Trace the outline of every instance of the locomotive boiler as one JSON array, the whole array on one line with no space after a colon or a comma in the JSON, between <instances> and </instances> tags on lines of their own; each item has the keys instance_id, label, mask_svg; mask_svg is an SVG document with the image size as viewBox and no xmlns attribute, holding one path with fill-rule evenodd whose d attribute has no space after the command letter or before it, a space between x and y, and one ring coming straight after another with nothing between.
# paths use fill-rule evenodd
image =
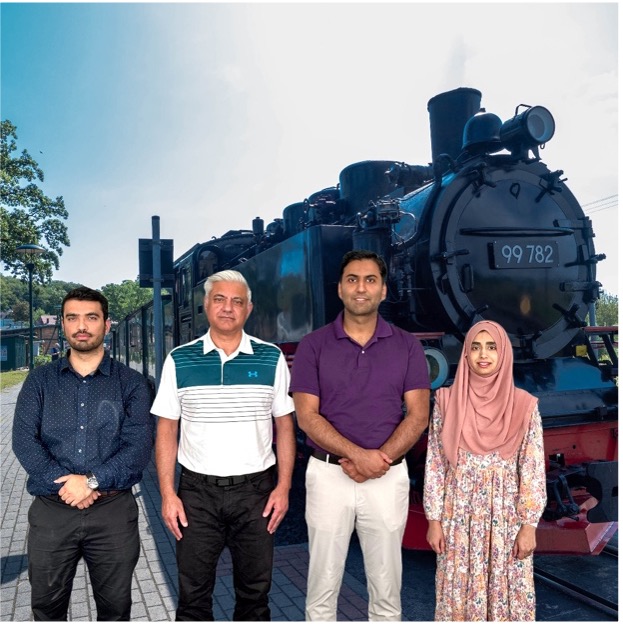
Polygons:
<instances>
[{"instance_id":1,"label":"locomotive boiler","mask_svg":"<svg viewBox=\"0 0 623 626\"><path fill-rule=\"evenodd\" d=\"M164 309L169 348L202 335L208 328L202 309L204 280L213 273L227 268L243 272L252 289L255 308L246 326L249 333L279 344L290 360L295 357L297 343L307 333L333 320L342 307L337 295L338 270L343 254L352 249L368 249L382 254L388 266L388 295L379 312L385 319L417 335L425 346L433 390L451 383L465 332L479 319L498 321L507 330L515 353L515 383L538 397L544 426L550 503L537 529L540 552L598 553L616 531L618 482L617 477L618 398L616 380L618 363L614 340L616 330L587 327L586 319L600 292L595 266L604 257L595 253L591 223L564 180L562 170L552 170L540 159L540 151L556 132L554 118L545 107L520 105L506 122L481 108L481 93L475 89L461 88L434 96L428 103L431 132L432 159L430 164L414 165L390 161L368 161L351 164L340 173L339 182L283 209L282 216L267 225L257 217L249 230L237 230L194 246L175 262L175 293ZM149 374L148 306L118 326L116 349L120 358ZM412 484L410 513L404 540L405 547L427 549L421 494L426 445L424 436L408 457Z\"/></svg>"}]
</instances>

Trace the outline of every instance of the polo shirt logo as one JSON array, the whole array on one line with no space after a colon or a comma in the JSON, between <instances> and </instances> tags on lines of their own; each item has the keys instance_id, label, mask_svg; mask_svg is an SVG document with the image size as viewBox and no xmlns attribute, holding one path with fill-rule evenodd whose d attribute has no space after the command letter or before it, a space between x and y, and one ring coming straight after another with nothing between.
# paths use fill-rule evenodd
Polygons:
<instances>
[{"instance_id":1,"label":"polo shirt logo","mask_svg":"<svg viewBox=\"0 0 623 626\"><path fill-rule=\"evenodd\" d=\"M258 371L248 371L248 378L258 378L259 374L258 375Z\"/></svg>"}]
</instances>

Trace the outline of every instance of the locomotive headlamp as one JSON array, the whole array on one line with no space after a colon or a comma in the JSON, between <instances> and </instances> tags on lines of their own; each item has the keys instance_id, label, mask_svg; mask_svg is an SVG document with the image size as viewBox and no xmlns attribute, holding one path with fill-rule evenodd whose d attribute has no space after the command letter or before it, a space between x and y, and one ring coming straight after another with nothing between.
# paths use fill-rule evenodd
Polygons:
<instances>
[{"instance_id":1,"label":"locomotive headlamp","mask_svg":"<svg viewBox=\"0 0 623 626\"><path fill-rule=\"evenodd\" d=\"M528 105L519 105L513 118L503 123L500 130L500 138L503 146L514 154L518 154L531 149L538 159L538 146L542 146L552 138L555 130L555 123L552 115L547 109L541 106L528 107L523 113L518 113L519 108Z\"/></svg>"}]
</instances>

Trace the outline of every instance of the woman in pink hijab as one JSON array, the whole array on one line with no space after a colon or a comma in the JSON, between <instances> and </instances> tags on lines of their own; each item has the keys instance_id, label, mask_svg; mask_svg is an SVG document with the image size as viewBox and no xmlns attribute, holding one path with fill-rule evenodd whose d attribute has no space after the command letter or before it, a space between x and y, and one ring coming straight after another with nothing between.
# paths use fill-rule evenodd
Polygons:
<instances>
[{"instance_id":1,"label":"woman in pink hijab","mask_svg":"<svg viewBox=\"0 0 623 626\"><path fill-rule=\"evenodd\" d=\"M494 322L482 321L474 325L467 333L455 379L451 387L438 390L429 431L424 490L424 508L429 524L427 540L437 555L435 621L535 621L535 606L532 555L536 546L536 526L546 504L545 468L542 424L535 397L514 386L512 346L504 329Z\"/></svg>"}]
</instances>

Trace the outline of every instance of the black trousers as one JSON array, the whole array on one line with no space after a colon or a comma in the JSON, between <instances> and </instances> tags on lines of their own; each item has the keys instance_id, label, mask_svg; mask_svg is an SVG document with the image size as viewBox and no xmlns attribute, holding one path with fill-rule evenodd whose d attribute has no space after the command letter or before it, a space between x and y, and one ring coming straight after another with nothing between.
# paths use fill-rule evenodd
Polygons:
<instances>
[{"instance_id":1,"label":"black trousers","mask_svg":"<svg viewBox=\"0 0 623 626\"><path fill-rule=\"evenodd\" d=\"M273 555L273 536L267 532L268 519L261 516L275 484L275 470L273 466L259 475L234 486L218 486L210 483L201 475L182 470L178 492L184 506L188 522L187 528L181 527L182 539L177 542L177 557L179 580L179 602L175 621L214 621L213 608L213 595L219 558L225 546L229 548L232 557L235 598L234 621L270 621L269 595L272 579Z\"/></svg>"},{"instance_id":2,"label":"black trousers","mask_svg":"<svg viewBox=\"0 0 623 626\"><path fill-rule=\"evenodd\" d=\"M28 568L32 594L32 610L35 621L66 621L76 568L81 556L85 559L93 589L98 621L130 621L132 576L139 556L138 506L130 490L99 499L91 506L82 510L67 505L55 498L37 496L29 509Z\"/></svg>"}]
</instances>

